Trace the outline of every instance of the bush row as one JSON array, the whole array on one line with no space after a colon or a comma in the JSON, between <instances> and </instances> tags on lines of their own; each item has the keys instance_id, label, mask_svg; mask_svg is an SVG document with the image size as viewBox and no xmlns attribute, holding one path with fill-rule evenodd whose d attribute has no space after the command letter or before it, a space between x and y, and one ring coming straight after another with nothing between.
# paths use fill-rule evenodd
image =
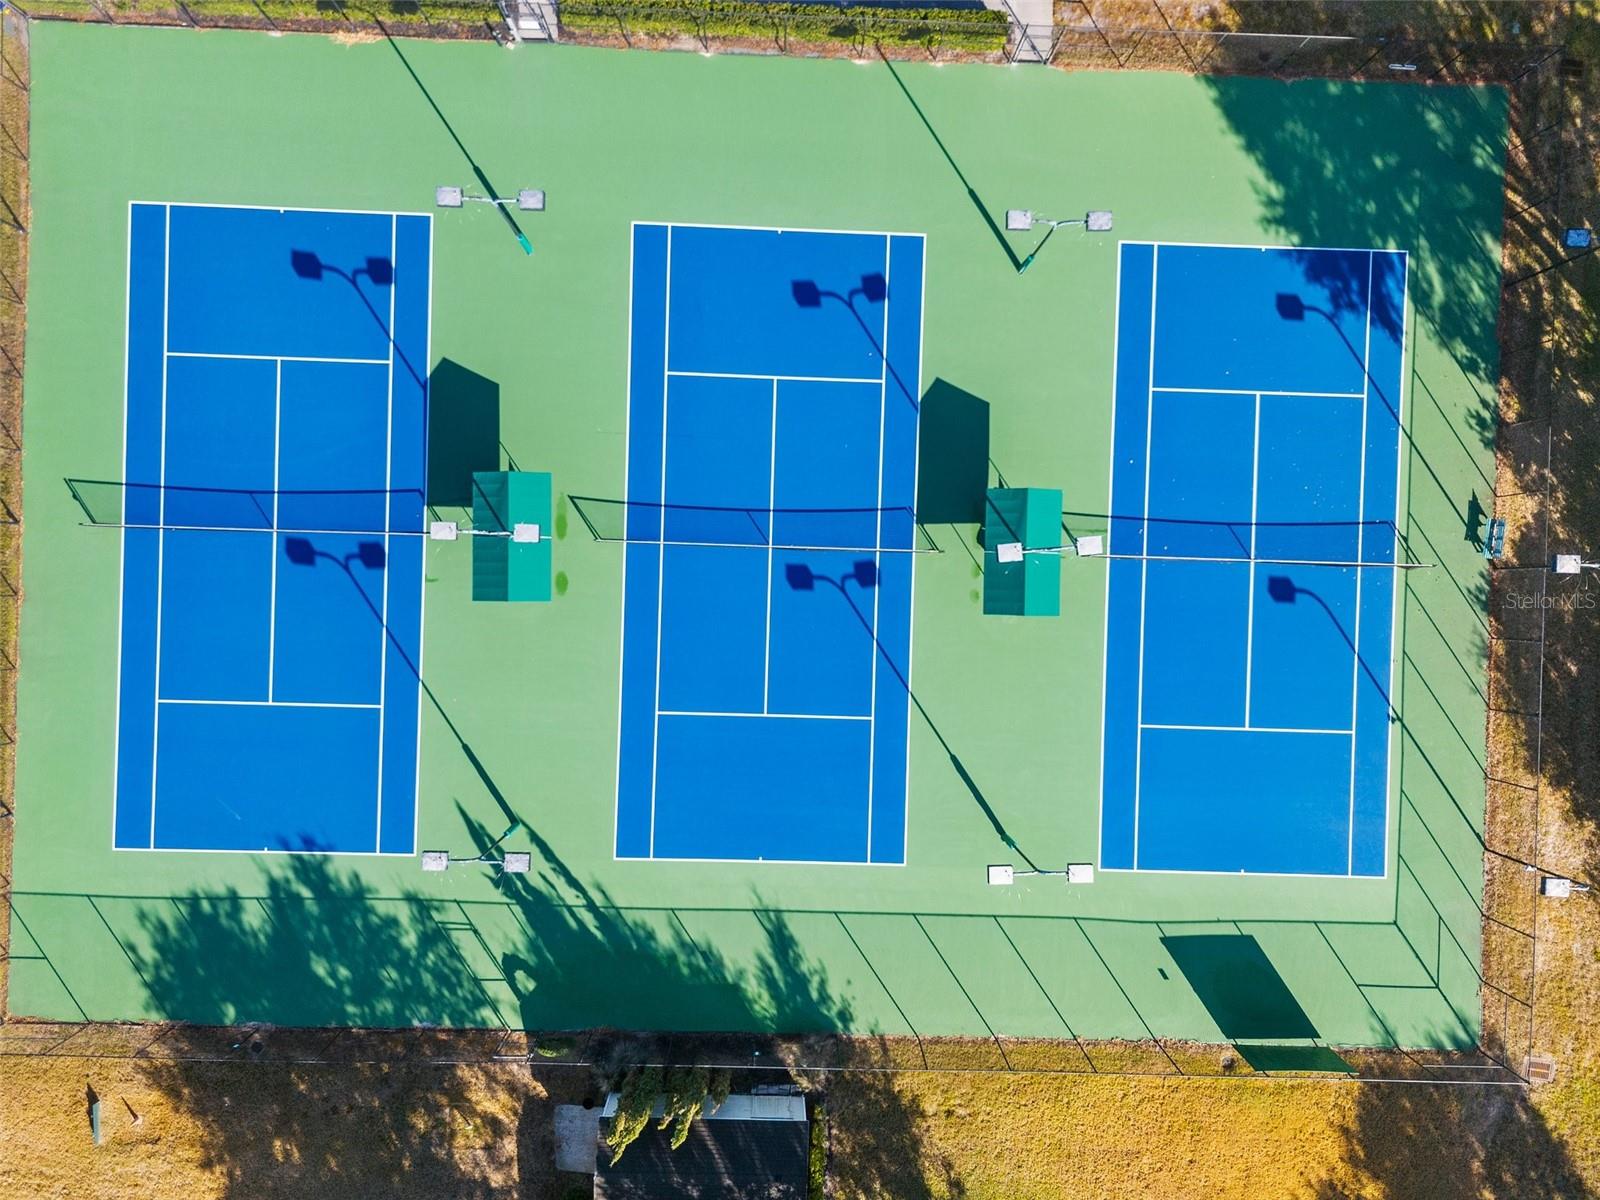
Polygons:
<instances>
[{"instance_id":1,"label":"bush row","mask_svg":"<svg viewBox=\"0 0 1600 1200\"><path fill-rule=\"evenodd\" d=\"M186 23L189 16L200 24L271 20L350 23L361 27L376 19L387 25L429 25L442 24L478 26L499 21L493 0L273 0L185 0L181 8L174 0L98 0L98 8L87 0L20 0L29 15L65 17L82 20L126 20L130 22L158 20Z\"/></svg>"},{"instance_id":2,"label":"bush row","mask_svg":"<svg viewBox=\"0 0 1600 1200\"><path fill-rule=\"evenodd\" d=\"M846 6L766 0L569 0L558 7L561 26L577 34L752 39L773 43L914 45L986 54L1004 51L1009 23L1005 13L988 9ZM494 0L183 0L108 0L22 0L28 14L88 20L162 21L231 24L264 21L350 23L359 27L376 20L394 26L481 26L499 23Z\"/></svg>"},{"instance_id":3,"label":"bush row","mask_svg":"<svg viewBox=\"0 0 1600 1200\"><path fill-rule=\"evenodd\" d=\"M882 43L989 53L1004 51L1009 22L1005 13L987 9L837 7L821 4L769 2L758 0L569 0L558 7L563 29L594 35L616 35L625 31L629 36L750 38L776 42L829 43Z\"/></svg>"}]
</instances>

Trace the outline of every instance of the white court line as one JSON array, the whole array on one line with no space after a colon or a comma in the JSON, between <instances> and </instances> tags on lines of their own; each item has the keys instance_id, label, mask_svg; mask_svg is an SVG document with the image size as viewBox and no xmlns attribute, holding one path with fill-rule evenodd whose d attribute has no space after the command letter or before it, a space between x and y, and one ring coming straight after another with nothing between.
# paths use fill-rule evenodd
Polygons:
<instances>
[{"instance_id":1,"label":"white court line","mask_svg":"<svg viewBox=\"0 0 1600 1200\"><path fill-rule=\"evenodd\" d=\"M120 787L120 738L123 706L121 684L124 631L124 600L126 588L126 528L119 535L118 602L118 629L115 668L115 717L113 725L112 786L112 850L116 851L118 802ZM125 279L125 321L124 338L122 479L128 479L128 395L130 370L132 297L131 285L133 250L133 204L128 205L126 230L127 256Z\"/></svg>"},{"instance_id":2,"label":"white court line","mask_svg":"<svg viewBox=\"0 0 1600 1200\"><path fill-rule=\"evenodd\" d=\"M269 547L270 561L269 605L269 653L268 702L273 700L275 681L276 586L278 551L280 455L281 451L281 408L282 360L276 362L275 375L274 469L273 486L273 510L271 535Z\"/></svg>"},{"instance_id":3,"label":"white court line","mask_svg":"<svg viewBox=\"0 0 1600 1200\"><path fill-rule=\"evenodd\" d=\"M1106 873L1127 874L1223 877L1237 879L1287 879L1346 880L1356 883L1381 884L1389 875L1355 876L1348 873L1332 872L1287 872L1238 869L1234 870L1210 870L1144 867L1140 868L1102 868Z\"/></svg>"},{"instance_id":4,"label":"white court line","mask_svg":"<svg viewBox=\"0 0 1600 1200\"><path fill-rule=\"evenodd\" d=\"M829 714L774 712L769 711L757 712L735 712L692 710L661 710L657 716L670 717L693 717L767 719L862 721L870 722L874 719L871 715Z\"/></svg>"},{"instance_id":5,"label":"white court line","mask_svg":"<svg viewBox=\"0 0 1600 1200\"><path fill-rule=\"evenodd\" d=\"M162 486L157 519L158 557L155 645L155 685L151 790L150 847L116 847L115 842L116 787L113 783L113 848L148 853L191 852L218 853L329 853L363 857L411 857L415 852L304 851L219 849L203 847L159 847L155 846L156 750L159 745L159 713L162 704L208 704L283 707L378 709L381 717L381 705L272 701L275 649L276 554L273 561L269 629L269 699L264 706L260 701L186 700L160 697L161 617L164 577L166 416L167 412L167 360L174 357L270 361L277 364L275 407L274 528L259 531L272 534L275 549L277 529L277 488L282 362L350 363L388 366L390 376L391 457L392 439L393 316L395 297L391 289L390 346L388 359L323 356L264 355L170 350L170 283L171 217L175 207L384 216L391 219L391 263L395 253L397 217L401 215L425 218L429 223L429 354L431 349L432 214L383 212L373 210L285 208L259 205L130 201L128 207L128 260L125 309L124 424L123 466L126 475L128 412L127 380L131 315L132 221L135 206L164 208L165 236L163 275L163 354L159 476ZM120 744L122 624L122 595L119 587L118 646L116 675L118 719L113 741L114 748ZM421 691L418 687L417 786L413 838L420 818ZM119 752L113 751L114 778ZM126 529L122 538L122 553L125 559ZM381 819L381 781L378 810Z\"/></svg>"},{"instance_id":6,"label":"white court line","mask_svg":"<svg viewBox=\"0 0 1600 1200\"><path fill-rule=\"evenodd\" d=\"M1375 250L1370 247L1341 247L1319 246L1277 245L1175 241L1135 240L1120 240L1118 245L1147 245L1157 247L1197 248L1202 249L1237 249L1279 252L1328 252L1354 254L1368 254L1376 252L1405 254L1405 251L1389 250Z\"/></svg>"},{"instance_id":7,"label":"white court line","mask_svg":"<svg viewBox=\"0 0 1600 1200\"><path fill-rule=\"evenodd\" d=\"M884 466L888 364L889 306L888 291L891 259L889 238L884 238L884 264L885 298L883 312L879 388L880 418L874 547L882 547L883 475ZM878 640L881 587L873 587L873 616L868 648L871 662L871 677L869 710L873 724L869 737L866 843L866 857L871 860L873 829L873 808L875 795L876 698L880 646ZM874 550L875 571L881 571L881 550Z\"/></svg>"},{"instance_id":8,"label":"white court line","mask_svg":"<svg viewBox=\"0 0 1600 1200\"><path fill-rule=\"evenodd\" d=\"M1283 733L1349 736L1353 736L1353 729L1307 728L1251 726L1247 725L1235 726L1168 723L1141 723L1142 729L1219 732L1253 732L1277 734Z\"/></svg>"},{"instance_id":9,"label":"white court line","mask_svg":"<svg viewBox=\"0 0 1600 1200\"><path fill-rule=\"evenodd\" d=\"M896 869L905 867L903 862L873 862L866 859L820 860L788 859L756 857L743 858L665 857L631 855L613 857L614 862L645 863L666 866L677 864L709 864L770 867L775 866L787 866Z\"/></svg>"},{"instance_id":10,"label":"white court line","mask_svg":"<svg viewBox=\"0 0 1600 1200\"><path fill-rule=\"evenodd\" d=\"M327 858L383 858L402 859L415 857L415 852L384 852L290 848L266 846L254 849L224 847L175 846L153 847L121 847L122 851L148 855L179 854L206 854L308 856Z\"/></svg>"},{"instance_id":11,"label":"white court line","mask_svg":"<svg viewBox=\"0 0 1600 1200\"><path fill-rule=\"evenodd\" d=\"M129 205L163 206L170 208L233 209L276 212L282 214L293 213L339 215L378 216L388 217L403 216L423 217L431 220L431 213L384 210L290 206L190 201L145 201L133 200Z\"/></svg>"},{"instance_id":12,"label":"white court line","mask_svg":"<svg viewBox=\"0 0 1600 1200\"><path fill-rule=\"evenodd\" d=\"M915 588L916 568L913 560L908 582L906 660L904 666L907 696L904 753L904 775L902 829L901 835L902 851L898 866L909 862L911 771L910 736L912 706L910 702L912 672L914 659L913 646L915 623ZM916 397L917 430L914 445L912 498L914 503L920 481L921 383L923 376L926 299L926 284L928 271L926 239L923 235L898 235L916 237L923 242L919 285L918 330ZM914 521L911 536L915 545L916 529Z\"/></svg>"},{"instance_id":13,"label":"white court line","mask_svg":"<svg viewBox=\"0 0 1600 1200\"><path fill-rule=\"evenodd\" d=\"M642 225L668 228L701 229L713 229L758 232L818 234L834 234L855 237L923 237L924 235L898 231L872 230L853 230L784 226L770 226L700 222L633 220L630 224L634 227Z\"/></svg>"},{"instance_id":14,"label":"white court line","mask_svg":"<svg viewBox=\"0 0 1600 1200\"><path fill-rule=\"evenodd\" d=\"M1249 728L1251 724L1250 714L1253 668L1253 627L1259 481L1261 400L1259 394L1255 396L1254 415L1252 482L1249 561L1247 589L1247 635L1245 677L1244 727Z\"/></svg>"},{"instance_id":15,"label":"white court line","mask_svg":"<svg viewBox=\"0 0 1600 1200\"><path fill-rule=\"evenodd\" d=\"M1403 433L1404 402L1409 371L1406 362L1406 344L1410 331L1409 308L1409 252L1387 251L1400 254L1403 260L1402 327L1399 349L1398 389L1395 401L1395 461L1394 484L1395 493L1392 558L1398 559L1400 506L1402 501L1400 478L1407 440ZM1397 755L1394 751L1399 730L1391 729L1388 734L1384 788L1384 878L1390 873L1390 843L1399 841L1389 837L1390 824L1398 810L1391 804ZM1391 592L1390 642L1385 696L1389 710L1396 712L1394 685L1401 609L1400 602L1401 588L1395 580ZM1411 370L1415 369L1415 346L1412 347Z\"/></svg>"},{"instance_id":16,"label":"white court line","mask_svg":"<svg viewBox=\"0 0 1600 1200\"><path fill-rule=\"evenodd\" d=\"M186 351L171 350L167 352L169 357L207 359L282 362L384 365L390 360L380 358L282 355Z\"/></svg>"},{"instance_id":17,"label":"white court line","mask_svg":"<svg viewBox=\"0 0 1600 1200\"><path fill-rule=\"evenodd\" d=\"M1105 777L1106 735L1109 686L1109 636L1111 579L1112 571L1107 569L1104 602L1102 653L1102 691L1101 695L1102 717L1100 736L1100 827L1097 846L1097 867L1103 870L1106 811ZM1119 364L1118 357L1120 338L1120 299L1123 256L1119 245L1113 304L1113 363L1110 414L1106 513L1114 513L1114 482L1116 467L1116 414ZM1106 548L1112 552L1110 525L1108 521Z\"/></svg>"},{"instance_id":18,"label":"white court line","mask_svg":"<svg viewBox=\"0 0 1600 1200\"><path fill-rule=\"evenodd\" d=\"M1156 343L1155 329L1159 248L1157 244L1152 251L1152 265L1147 386L1147 419L1144 464L1144 501L1142 517L1142 539L1145 556L1149 554L1149 505L1154 391L1150 390L1154 382L1154 355ZM1133 830L1133 869L1137 870L1139 831L1140 792L1142 780L1142 749L1145 629L1147 599L1148 559L1141 559L1140 622L1138 652L1137 714Z\"/></svg>"},{"instance_id":19,"label":"white court line","mask_svg":"<svg viewBox=\"0 0 1600 1200\"><path fill-rule=\"evenodd\" d=\"M398 275L397 266L397 217L391 215L391 271L389 317L386 331L388 344L384 516L384 544L385 564L380 602L380 626L378 633L380 644L379 726L377 741L377 760L374 853L381 849L383 797L385 713L382 704L386 697L386 681L389 640L387 605L391 573L387 568L390 558L390 505L392 501L393 411L394 394L395 314Z\"/></svg>"},{"instance_id":20,"label":"white court line","mask_svg":"<svg viewBox=\"0 0 1600 1200\"><path fill-rule=\"evenodd\" d=\"M1214 388L1162 386L1152 388L1152 392L1178 394L1227 395L1299 397L1321 399L1365 399L1365 393L1358 393L1335 391L1293 391Z\"/></svg>"},{"instance_id":21,"label":"white court line","mask_svg":"<svg viewBox=\"0 0 1600 1200\"><path fill-rule=\"evenodd\" d=\"M649 856L654 858L654 843L659 754L661 657L662 653L662 617L664 598L664 576L667 446L668 398L670 377L666 372L670 360L670 285L672 242L672 228L667 226L664 280L664 303L663 316L661 453L659 482L661 503L660 534L663 544L658 550L658 598L655 637L655 686L653 706L656 712L652 742L652 764L650 799Z\"/></svg>"},{"instance_id":22,"label":"white court line","mask_svg":"<svg viewBox=\"0 0 1600 1200\"><path fill-rule=\"evenodd\" d=\"M1374 255L1369 252L1365 341L1363 355L1363 380L1370 396L1362 406L1360 454L1359 459L1357 532L1358 541L1356 561L1363 561L1366 462L1367 454L1367 419L1372 387L1370 371L1371 317L1373 303ZM1353 630L1351 725L1353 730L1357 722L1360 688L1362 570L1356 569L1355 574L1355 590ZM1356 800L1356 753L1352 743L1350 759L1350 778L1348 823L1347 872L1353 872L1354 823ZM1398 495L1398 472L1394 486ZM1391 581L1391 586L1398 590L1397 581Z\"/></svg>"},{"instance_id":23,"label":"white court line","mask_svg":"<svg viewBox=\"0 0 1600 1200\"><path fill-rule=\"evenodd\" d=\"M1409 296L1409 252L1402 250L1376 250L1369 248L1234 245L1215 243L1173 242L1153 242L1132 240L1119 242L1119 268L1117 282L1117 313L1120 320L1121 247L1131 245L1141 246L1148 245L1157 253L1161 247L1173 246L1203 248L1248 249L1271 251L1328 251L1366 254L1369 258L1369 274L1367 324L1367 358L1363 363L1363 376L1369 391L1357 393L1333 392L1291 392L1266 390L1259 392L1240 389L1235 392L1228 389L1152 387L1150 392L1240 394L1247 395L1324 398L1335 399L1358 399L1370 404L1370 332L1373 300L1371 282L1375 254L1380 253L1399 255L1406 264L1406 286L1402 306L1403 322L1401 340L1402 365L1400 376L1401 395L1396 398L1397 415L1395 489L1395 527L1397 531L1402 505L1399 484L1401 465L1404 459L1403 422L1399 418L1403 411L1402 403L1405 385L1404 353L1405 341L1409 328L1409 314L1407 303ZM1136 752L1135 812L1134 831L1134 866L1130 868L1110 868L1102 866L1102 870L1119 873L1132 873L1140 871L1152 874L1207 875L1237 877L1241 875L1266 878L1349 879L1380 881L1388 879L1390 873L1386 854L1384 874L1355 876L1353 872L1354 794L1354 749L1352 745L1352 774L1350 840L1346 873L1239 871L1174 870L1158 868L1139 868L1137 864L1139 777L1141 745ZM1395 672L1395 646L1398 640L1394 630L1398 625L1400 610L1399 599L1400 589L1397 585L1392 593L1391 634L1391 649L1388 666L1389 687L1391 697ZM1214 729L1219 727L1207 726L1173 726L1147 725L1142 720L1143 660L1143 629L1144 597L1142 583L1141 594L1141 620L1139 666L1139 694L1140 728L1181 728ZM1395 756L1391 749L1387 761L1385 802L1386 808L1386 833L1392 813L1389 794L1392 790L1392 781L1395 768ZM1361 507L1358 511L1358 539L1364 539L1364 484L1366 449L1364 431L1361 466L1362 477L1360 502ZM1354 730L1302 730L1256 727L1250 731L1272 732L1333 734L1354 737ZM1114 337L1113 363L1112 446L1111 458L1114 469L1116 456L1115 437L1115 417L1116 341ZM1105 678L1109 679L1109 624L1110 572L1107 572L1107 585L1106 646L1103 653ZM1154 340L1155 280L1155 262L1153 253L1152 270L1152 294L1151 351L1153 360ZM1148 541L1149 431L1147 427L1147 442L1145 466L1146 476L1146 537ZM1106 719L1103 702L1102 717L1102 750L1103 754ZM1102 858L1103 846L1105 799L1102 789ZM1358 650L1352 670L1358 672L1360 663ZM1366 408L1363 407L1363 422L1366 422ZM1145 564L1141 562L1141 571L1145 571ZM1361 572L1357 570L1358 586ZM1356 607L1359 619L1359 599ZM1153 384L1153 370L1149 382ZM1390 708L1395 708L1391 698ZM1252 574L1254 556L1252 552ZM1292 561L1284 565L1295 565Z\"/></svg>"},{"instance_id":24,"label":"white court line","mask_svg":"<svg viewBox=\"0 0 1600 1200\"><path fill-rule=\"evenodd\" d=\"M667 413L666 382L677 376L747 379L774 382L773 444L770 486L775 490L777 383L782 382L808 382L877 385L880 391L879 479L878 546L874 556L882 552L881 541L884 438L882 429L885 419L887 368L887 315L884 326L884 369L877 378L783 375L685 371L669 369L666 365L670 360L670 278L672 232L675 227L732 228L756 228L745 226L696 226L683 223L634 221L631 226L636 230L642 225L664 228L667 232L666 302L664 315L662 455L661 478L662 511L658 552L658 601L656 627L656 689L655 736L652 748L651 815L648 856L612 855L615 861L749 862L791 862L824 866L825 860L726 859L684 859L656 860L654 853L655 805L658 778L660 717L676 715L792 717L798 719L871 720L875 718L816 714L792 714L764 712L760 714L732 713L725 714L663 710L659 707L664 579L664 550L670 543L665 537L667 443L666 439ZM853 236L882 236L885 240L885 280L887 284L891 237L896 236L916 237L925 242L923 235L872 234L861 231L825 230L790 230L796 232L842 234ZM628 390L631 398L632 297L633 277L630 269L629 300L629 339ZM768 643L767 688L770 680L770 592L771 586L770 565L773 543L767 547L769 558L767 637ZM622 749L619 720L617 766L619 789L614 812L620 822L620 776ZM624 595L621 648L625 653L627 615ZM909 760L910 716L908 706L906 734ZM876 630L878 596L874 595L874 639ZM860 860L837 865L864 865ZM877 663L873 655L874 689ZM926 269L923 274L923 295L926 290ZM869 856L871 803L869 794ZM625 489L628 462L625 449ZM619 713L623 702L619 683ZM769 505L775 505L775 492L769 499ZM899 863L874 865L904 865L904 856ZM909 814L909 794L904 799ZM817 547L821 549L839 549L835 547ZM740 546L734 548L762 548ZM921 375L919 364L919 391Z\"/></svg>"},{"instance_id":25,"label":"white court line","mask_svg":"<svg viewBox=\"0 0 1600 1200\"><path fill-rule=\"evenodd\" d=\"M701 371L673 369L665 373L670 377L707 378L742 380L846 384L881 385L881 379L866 377L838 377L795 375Z\"/></svg>"},{"instance_id":26,"label":"white court line","mask_svg":"<svg viewBox=\"0 0 1600 1200\"><path fill-rule=\"evenodd\" d=\"M167 705L216 706L235 707L268 708L349 709L358 710L381 710L382 704L333 702L236 700L184 698L160 698L157 703Z\"/></svg>"},{"instance_id":27,"label":"white court line","mask_svg":"<svg viewBox=\"0 0 1600 1200\"><path fill-rule=\"evenodd\" d=\"M154 719L152 725L150 847L155 848L158 755L159 747L160 685L162 652L161 635L165 532L160 530L157 534L157 591L154 639L155 643L153 690ZM169 318L170 296L171 206L167 206L165 212L163 283L162 380L161 385L160 449L158 474L161 485L158 500L158 524L165 526L165 476Z\"/></svg>"},{"instance_id":28,"label":"white court line","mask_svg":"<svg viewBox=\"0 0 1600 1200\"><path fill-rule=\"evenodd\" d=\"M772 527L768 531L768 545L766 575L766 605L763 678L763 713L768 711L770 700L770 667L773 551L772 545L775 540L775 486L778 410L778 381L775 377L772 381L771 434L771 446L769 466L769 502L767 518Z\"/></svg>"},{"instance_id":29,"label":"white court line","mask_svg":"<svg viewBox=\"0 0 1600 1200\"><path fill-rule=\"evenodd\" d=\"M413 786L413 828L409 856L415 852L420 824L420 764L422 749L421 715L424 695L422 680L425 639L425 607L428 546L424 544L419 560L419 577L417 583L419 602L416 655L416 677L415 763ZM426 423L430 403L429 382L431 375L432 295L434 254L432 215L427 215L428 270L427 274L426 309L427 317L425 335L424 362L425 367L420 384L421 391L420 436L422 453L413 465L421 466L425 483L426 471ZM385 529L391 524L386 518Z\"/></svg>"},{"instance_id":30,"label":"white court line","mask_svg":"<svg viewBox=\"0 0 1600 1200\"><path fill-rule=\"evenodd\" d=\"M615 764L612 853L615 861L621 823L621 775L626 671L625 667L628 613L627 566L629 551L625 546L622 556L621 575L621 611L619 625L617 754ZM627 360L625 364L624 419L624 535L627 531L626 503L630 497L631 452L632 364L634 333L632 323L636 264L637 228L630 228L627 315Z\"/></svg>"}]
</instances>

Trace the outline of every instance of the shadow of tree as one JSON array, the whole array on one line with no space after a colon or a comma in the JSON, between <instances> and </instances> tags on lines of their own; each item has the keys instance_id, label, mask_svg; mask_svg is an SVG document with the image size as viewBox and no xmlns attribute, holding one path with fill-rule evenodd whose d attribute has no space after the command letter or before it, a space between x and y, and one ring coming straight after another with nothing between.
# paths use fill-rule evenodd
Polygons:
<instances>
[{"instance_id":1,"label":"shadow of tree","mask_svg":"<svg viewBox=\"0 0 1600 1200\"><path fill-rule=\"evenodd\" d=\"M829 1152L829 1178L833 1196L840 1200L874 1200L883 1196L900 1200L931 1200L935 1196L954 1200L967 1193L956 1165L946 1156L932 1149L924 1132L929 1118L919 1099L897 1093L890 1073L862 1073L842 1077L830 1087L829 1107L832 1124Z\"/></svg>"},{"instance_id":2,"label":"shadow of tree","mask_svg":"<svg viewBox=\"0 0 1600 1200\"><path fill-rule=\"evenodd\" d=\"M1418 347L1407 380L1410 539L1420 556L1452 564L1408 581L1406 669L1422 686L1414 694L1435 708L1407 749L1460 814L1456 821L1436 799L1415 827L1475 831L1485 849L1482 895L1485 1049L1521 1071L1525 1053L1553 1051L1571 1073L1573 1092L1415 1087L1364 1090L1348 1129L1348 1163L1364 1180L1353 1193L1342 1180L1323 1180L1318 1195L1579 1196L1592 1194L1579 1172L1593 1167L1588 1147L1560 1133L1593 1120L1576 1094L1591 1094L1592 1039L1572 1003L1584 980L1563 979L1565 943L1585 944L1594 910L1571 905L1554 913L1535 895L1539 875L1600 873L1600 753L1592 731L1600 694L1600 597L1587 582L1548 574L1553 552L1591 552L1600 518L1600 414L1593 386L1600 360L1600 257L1562 245L1563 228L1590 223L1600 192L1587 114L1600 99L1600 34L1590 14L1571 7L1467 4L1381 7L1451 13L1465 33L1484 37L1510 19L1552 21L1543 35L1562 49L1506 73L1507 87L1449 88L1298 82L1266 106L1268 83L1210 82L1216 103L1261 171L1257 194L1266 226L1292 244L1391 246L1411 251L1411 298ZM1507 553L1485 574L1471 568L1477 521L1486 515L1509 519ZM1490 800L1483 824L1469 780L1478 742L1466 682L1488 709L1488 751L1479 763ZM1309 27L1342 7L1319 1L1292 6ZM1477 888L1477 865L1456 861L1461 897ZM1495 477L1485 475L1485 451L1496 450Z\"/></svg>"},{"instance_id":3,"label":"shadow of tree","mask_svg":"<svg viewBox=\"0 0 1600 1200\"><path fill-rule=\"evenodd\" d=\"M1467 416L1480 449L1492 445L1496 421L1494 381L1499 369L1491 314L1499 303L1500 265L1496 250L1502 226L1498 199L1506 150L1505 93L1491 88L1420 88L1398 84L1358 84L1329 80L1299 80L1292 85L1261 79L1213 78L1205 80L1218 109L1261 170L1255 189L1264 225L1292 245L1396 248L1410 251L1409 286L1415 313L1478 391L1478 401Z\"/></svg>"},{"instance_id":4,"label":"shadow of tree","mask_svg":"<svg viewBox=\"0 0 1600 1200\"><path fill-rule=\"evenodd\" d=\"M716 1029L765 1029L787 1033L850 1028L852 1013L779 913L758 909L761 944L740 964L696 943L681 923L616 908L603 891L583 888L573 903L571 874L544 849L534 875L499 877L503 903L478 904L478 919L521 922L517 948L494 959L474 930L472 903L443 902L406 889L387 897L325 857L308 855L268 860L257 892L198 890L143 910L141 946L129 949L155 1009L226 1029L179 1026L156 1049L141 1073L204 1131L203 1166L221 1175L229 1197L346 1193L381 1196L556 1197L563 1185L553 1171L553 1105L598 1098L630 1061L659 1061L784 1061L774 1035L715 1035ZM885 1178L918 1160L919 1116L901 1105L886 1076L867 1076L852 1094L870 1098L871 1133L847 1159L859 1176ZM702 1030L703 1035L600 1031L582 1042L591 1065L491 1060L496 1049L522 1030L581 1029L600 1008L622 1013L637 1030ZM487 828L463 816L481 848L493 839ZM740 1084L786 1077L741 1072ZM501 1028L444 1033L439 1025ZM249 1024L269 1013L280 1026Z\"/></svg>"},{"instance_id":5,"label":"shadow of tree","mask_svg":"<svg viewBox=\"0 0 1600 1200\"><path fill-rule=\"evenodd\" d=\"M1348 1143L1347 1164L1359 1182L1354 1191L1342 1180L1322 1179L1312 1187L1317 1200L1347 1200L1374 1195L1405 1197L1409 1200L1473 1200L1490 1195L1498 1200L1586 1196L1591 1194L1566 1149L1521 1088L1408 1085L1385 1087L1368 1085L1359 1089L1353 1117L1341 1132Z\"/></svg>"}]
</instances>

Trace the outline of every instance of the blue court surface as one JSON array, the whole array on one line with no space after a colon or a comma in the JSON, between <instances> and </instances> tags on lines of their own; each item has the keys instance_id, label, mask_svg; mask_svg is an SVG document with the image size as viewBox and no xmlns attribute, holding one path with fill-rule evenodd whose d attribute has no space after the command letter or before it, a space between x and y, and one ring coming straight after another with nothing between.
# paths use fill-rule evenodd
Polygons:
<instances>
[{"instance_id":1,"label":"blue court surface","mask_svg":"<svg viewBox=\"0 0 1600 1200\"><path fill-rule=\"evenodd\" d=\"M1120 251L1110 543L1108 585L1101 860L1103 869L1381 876L1386 868L1393 644L1397 586L1395 533L1407 260L1400 252L1125 243Z\"/></svg>"},{"instance_id":2,"label":"blue court surface","mask_svg":"<svg viewBox=\"0 0 1600 1200\"><path fill-rule=\"evenodd\" d=\"M640 224L633 231L625 582L616 848L618 858L902 863L905 855L907 746L923 249L921 236Z\"/></svg>"},{"instance_id":3,"label":"blue court surface","mask_svg":"<svg viewBox=\"0 0 1600 1200\"><path fill-rule=\"evenodd\" d=\"M389 532L422 530L431 220L422 216L139 203L131 208L128 325L115 846L126 849L412 853L415 849L423 539Z\"/></svg>"}]
</instances>

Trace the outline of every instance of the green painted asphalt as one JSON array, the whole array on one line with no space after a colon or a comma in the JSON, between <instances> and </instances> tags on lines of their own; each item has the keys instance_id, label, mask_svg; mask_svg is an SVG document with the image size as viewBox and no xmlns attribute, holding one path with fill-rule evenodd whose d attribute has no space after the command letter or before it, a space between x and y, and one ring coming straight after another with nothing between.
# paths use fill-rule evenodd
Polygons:
<instances>
[{"instance_id":1,"label":"green painted asphalt","mask_svg":"<svg viewBox=\"0 0 1600 1200\"><path fill-rule=\"evenodd\" d=\"M38 25L33 28L31 261L25 406L26 488L11 1010L33 1016L374 1025L493 1025L1219 1039L1231 1019L1214 989L1193 987L1161 939L1200 932L1252 938L1320 1039L1339 1044L1471 1045L1478 1037L1486 592L1484 563L1464 533L1472 499L1490 501L1504 97L1495 90L904 65L466 44L338 44L319 37ZM1441 566L1406 575L1388 875L1378 880L1103 874L1089 887L1041 878L990 889L984 866L1013 859L941 745L942 738L1016 844L1043 865L1096 860L1105 563L1065 561L1060 620L983 617L974 526L933 526L941 551L916 561L911 745L908 865L897 868L614 862L621 547L591 540L565 497L623 491L629 226L635 220L923 231L928 236L923 385L959 387L989 404L992 469L1014 486L1061 487L1074 534L1105 528L1116 239L1394 247L1412 251L1402 527L1415 556ZM135 199L426 211L437 183L472 181L467 153L497 188L546 187L550 210L524 220L537 252L526 259L496 213L472 207L436 220L432 368L498 386L502 443L521 468L555 475L557 598L545 605L472 605L465 543L428 548L420 844L466 852L507 823L492 788L527 825L537 871L522 882L469 867L424 877L416 859L112 852L111 838L119 550L115 531L86 528L61 479L120 474L127 203ZM1091 206L1115 210L1118 234L1097 239L1062 231L1023 278L985 212Z\"/></svg>"}]
</instances>

